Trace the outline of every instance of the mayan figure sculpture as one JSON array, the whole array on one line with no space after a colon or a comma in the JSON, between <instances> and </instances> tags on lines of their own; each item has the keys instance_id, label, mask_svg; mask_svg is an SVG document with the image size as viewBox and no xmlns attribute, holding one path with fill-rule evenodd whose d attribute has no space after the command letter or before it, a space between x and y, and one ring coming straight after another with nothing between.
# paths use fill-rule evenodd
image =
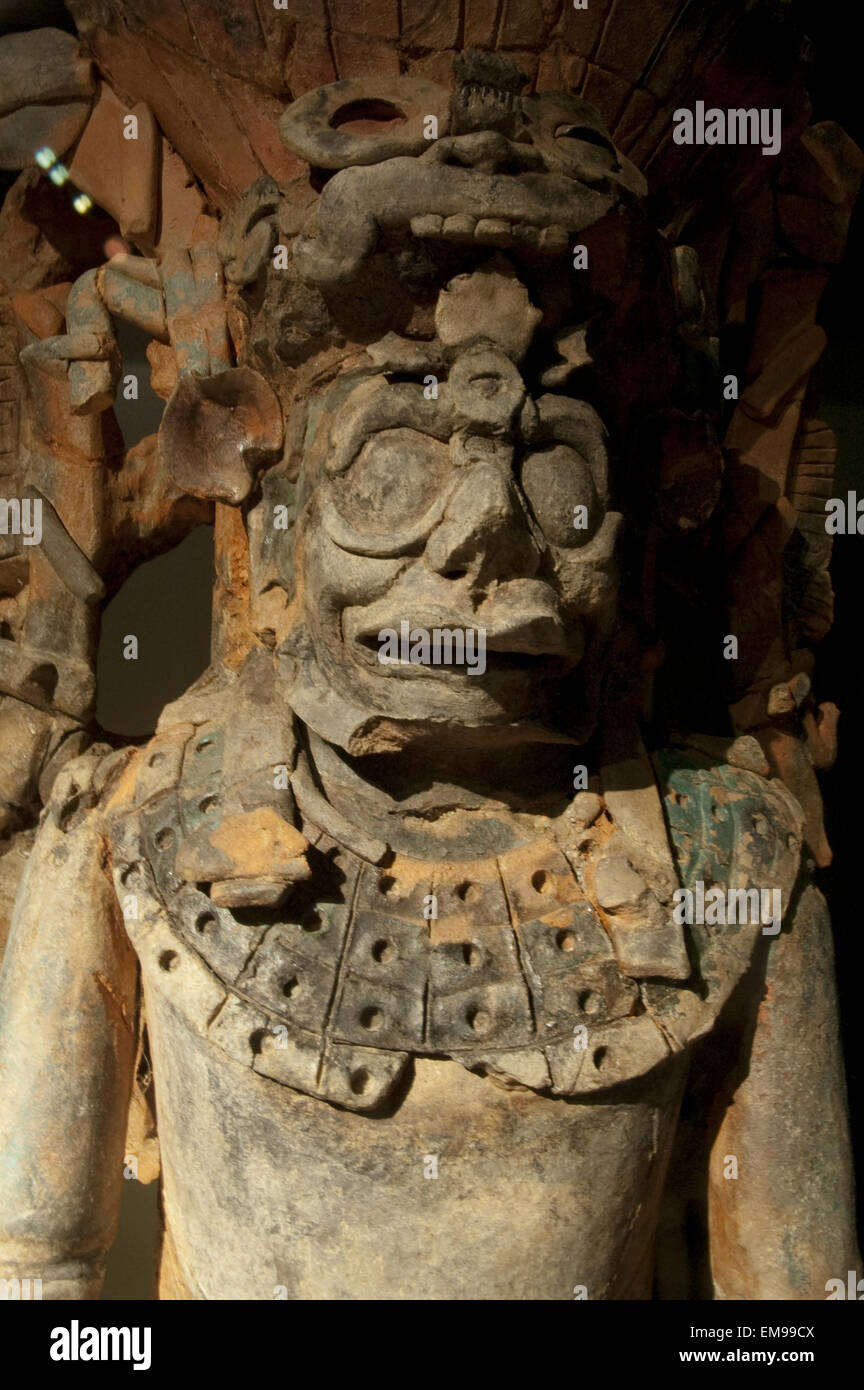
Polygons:
<instances>
[{"instance_id":1,"label":"mayan figure sculpture","mask_svg":"<svg viewBox=\"0 0 864 1390\"><path fill-rule=\"evenodd\" d=\"M46 1299L98 1298L129 1156L162 1189L161 1299L824 1299L827 1281L859 1266L829 919L810 872L829 860L815 769L831 762L837 711L811 698L814 648L832 622L825 514L836 444L807 387L825 338L815 319L831 266L840 259L864 160L840 128L810 119L797 69L760 5L625 5L554 0L288 0L283 4L75 0L76 35L53 29L0 40L1 162L20 172L1 215L6 490L42 533L3 537L0 658L4 901L14 902L0 986L0 1276L41 1280ZM99 613L131 567L212 519L216 551L212 665L139 746L104 738L92 719ZM159 432L125 453L113 419L123 320L147 334L153 386L166 402Z\"/></svg>"}]
</instances>

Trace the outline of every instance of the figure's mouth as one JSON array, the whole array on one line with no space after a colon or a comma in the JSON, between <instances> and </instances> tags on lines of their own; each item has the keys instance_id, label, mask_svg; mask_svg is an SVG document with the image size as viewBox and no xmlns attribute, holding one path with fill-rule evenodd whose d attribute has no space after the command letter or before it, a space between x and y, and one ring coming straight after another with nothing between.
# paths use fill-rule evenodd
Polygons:
<instances>
[{"instance_id":1,"label":"figure's mouth","mask_svg":"<svg viewBox=\"0 0 864 1390\"><path fill-rule=\"evenodd\" d=\"M533 672L549 669L550 664L556 664L561 660L546 653L530 653L518 651L494 650L487 647L483 659L485 672ZM394 666L403 674L424 672L428 674L464 674L474 663L457 659L451 642L449 648L439 643L442 659L426 662L396 657L390 669ZM379 665L382 646L377 633L360 636L357 640L358 644L371 654L374 664ZM430 632L433 643L435 629Z\"/></svg>"},{"instance_id":2,"label":"figure's mouth","mask_svg":"<svg viewBox=\"0 0 864 1390\"><path fill-rule=\"evenodd\" d=\"M293 249L302 277L321 283L336 283L352 276L374 249L381 231L409 227L414 236L477 243L502 249L521 246L542 253L559 254L567 248L570 236L600 220L617 200L612 191L592 187L573 178L550 172L523 172L517 175L481 170L433 160L402 157L378 165L343 169L323 189L318 208L318 236L298 238Z\"/></svg>"},{"instance_id":3,"label":"figure's mouth","mask_svg":"<svg viewBox=\"0 0 864 1390\"><path fill-rule=\"evenodd\" d=\"M503 250L520 247L544 253L557 253L565 251L569 245L570 235L566 226L557 222L548 222L544 226L523 220L512 220L506 217L477 217L464 213L445 215L437 213L423 213L412 218L409 223L411 232L417 238L476 244Z\"/></svg>"},{"instance_id":4,"label":"figure's mouth","mask_svg":"<svg viewBox=\"0 0 864 1390\"><path fill-rule=\"evenodd\" d=\"M566 631L551 593L545 603L540 594L535 602L518 606L518 595L507 597L505 587L470 615L445 611L433 604L410 614L394 612L392 601L343 612L343 636L353 645L365 667L376 668L378 673L413 678L425 675L455 678L471 674L473 683L485 674L559 674L581 658L582 634ZM516 581L540 590L547 588L532 581Z\"/></svg>"}]
</instances>

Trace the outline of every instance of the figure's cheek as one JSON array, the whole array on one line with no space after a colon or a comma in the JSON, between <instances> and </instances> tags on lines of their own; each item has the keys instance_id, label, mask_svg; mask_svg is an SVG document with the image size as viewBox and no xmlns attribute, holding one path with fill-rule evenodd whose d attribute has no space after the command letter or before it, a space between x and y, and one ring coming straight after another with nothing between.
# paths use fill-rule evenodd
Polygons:
<instances>
[{"instance_id":1,"label":"figure's cheek","mask_svg":"<svg viewBox=\"0 0 864 1390\"><path fill-rule=\"evenodd\" d=\"M615 544L621 525L621 516L616 513L607 513L599 532L590 544L578 551L553 547L551 551L554 572L561 598L562 607L566 615L601 618L608 608L616 602L619 578L615 554Z\"/></svg>"},{"instance_id":2,"label":"figure's cheek","mask_svg":"<svg viewBox=\"0 0 864 1390\"><path fill-rule=\"evenodd\" d=\"M566 445L558 444L528 454L521 464L521 485L537 521L547 539L558 549L582 548L590 542L601 526L603 513L589 462L576 450Z\"/></svg>"},{"instance_id":3,"label":"figure's cheek","mask_svg":"<svg viewBox=\"0 0 864 1390\"><path fill-rule=\"evenodd\" d=\"M381 559L357 555L347 552L333 542L320 525L314 525L303 533L301 548L301 565L304 588L304 605L310 631L336 629L336 635L341 637L340 615L345 607L363 605L376 601L388 591L406 565L405 558Z\"/></svg>"}]
</instances>

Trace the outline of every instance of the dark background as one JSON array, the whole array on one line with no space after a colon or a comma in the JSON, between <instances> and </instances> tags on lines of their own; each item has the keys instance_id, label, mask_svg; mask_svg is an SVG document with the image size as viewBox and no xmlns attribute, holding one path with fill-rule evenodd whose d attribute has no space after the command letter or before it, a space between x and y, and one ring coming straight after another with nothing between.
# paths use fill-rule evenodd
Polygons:
<instances>
[{"instance_id":1,"label":"dark background","mask_svg":"<svg viewBox=\"0 0 864 1390\"><path fill-rule=\"evenodd\" d=\"M816 877L827 898L833 919L841 1016L859 1195L864 1191L864 1011L856 998L864 973L864 935L861 908L861 797L864 786L864 699L862 695L861 645L864 629L864 535L836 536L831 569L836 598L835 624L817 652L814 687L817 700L833 700L841 710L838 759L834 768L820 777L825 803L827 836L834 852L834 863ZM828 346L816 373L818 413L836 432L839 444L835 497L854 489L864 498L864 198L860 199L853 217L845 259L832 278L822 303L820 319L828 334ZM808 37L803 56L814 120L835 119L864 149L864 125L860 57L860 6L796 3L801 28ZM818 1040L801 1037L801 1050L818 1044ZM859 1196L859 1231L864 1214L864 1201Z\"/></svg>"},{"instance_id":2,"label":"dark background","mask_svg":"<svg viewBox=\"0 0 864 1390\"><path fill-rule=\"evenodd\" d=\"M841 708L840 753L836 767L822 777L828 835L835 854L833 866L817 874L834 921L840 1003L859 1191L864 1190L864 1012L856 997L864 976L864 923L858 882L860 816L864 821L864 701L861 697L860 645L864 634L864 537L849 535L835 538L832 571L837 600L835 625L819 649L814 683L817 700L831 700ZM178 548L138 568L105 610L98 668L100 721L110 732L138 739L151 732L162 706L183 691L208 664L213 532L200 526ZM853 220L845 262L836 270L819 314L830 343L817 369L819 415L836 430L840 444L835 496L854 488L864 498L864 198ZM798 0L777 0L778 8L795 13L803 35L802 58L815 120L834 119L864 148L864 111L858 30L859 6ZM129 1181L120 1232L110 1259L105 1298L151 1298L158 1190ZM138 374L141 396L137 403L118 401L117 414L127 447L157 428L162 403L150 392L141 336L123 330L124 371ZM0 0L0 33L49 25L75 30L60 0ZM139 637L139 661L122 660L122 637L129 632ZM801 1050L819 1045L819 1039L801 1036ZM14 176L0 174L0 197ZM639 0L633 0L634 22L638 23Z\"/></svg>"}]
</instances>

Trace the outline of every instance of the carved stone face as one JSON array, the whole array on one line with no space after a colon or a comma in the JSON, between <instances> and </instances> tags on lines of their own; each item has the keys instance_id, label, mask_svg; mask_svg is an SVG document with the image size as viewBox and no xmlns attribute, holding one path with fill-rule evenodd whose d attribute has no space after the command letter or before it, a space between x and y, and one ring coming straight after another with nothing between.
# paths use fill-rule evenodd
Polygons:
<instances>
[{"instance_id":1,"label":"carved stone face","mask_svg":"<svg viewBox=\"0 0 864 1390\"><path fill-rule=\"evenodd\" d=\"M570 94L519 95L525 79L511 62L476 53L459 60L453 92L412 77L342 82L308 93L287 109L281 136L324 180L298 215L283 213L278 236L291 236L290 261L266 281L258 361L267 374L291 367L282 402L300 460L293 551L268 571L267 583L297 591L285 653L297 657L287 696L301 719L328 741L357 752L374 747L357 733L384 724L397 745L417 731L442 738L498 729L502 740L586 739L595 726L604 652L616 608L613 548L621 517L610 511L606 435L601 419L578 391L564 395L570 375L591 362L585 335L599 304L593 273L581 279L571 243L598 223L605 304L618 304L626 251L618 259L623 205L644 192L644 179L615 147L594 109ZM283 352L286 322L305 331ZM305 411L305 434L298 449L295 425ZM253 204L242 215L254 231Z\"/></svg>"},{"instance_id":2,"label":"carved stone face","mask_svg":"<svg viewBox=\"0 0 864 1390\"><path fill-rule=\"evenodd\" d=\"M414 364L414 380L393 380L402 344L386 340L368 350L389 372L366 372L352 389L345 379L314 409L301 476L296 558L303 614L321 685L339 698L389 720L464 726L515 726L571 729L590 717L602 646L614 609L616 587L611 558L620 517L609 512L605 431L594 409L583 401L537 389L520 367L540 315L516 276L489 267L452 280L437 299L435 343L427 345L427 370ZM382 633L470 633L465 650L485 649L485 662L455 664L459 639L450 649L451 661L382 661Z\"/></svg>"},{"instance_id":3,"label":"carved stone face","mask_svg":"<svg viewBox=\"0 0 864 1390\"><path fill-rule=\"evenodd\" d=\"M282 445L277 416L290 421L290 455L300 459L293 545L283 553L268 535L268 482L250 516L255 600L275 587L298 595L286 618L257 628L285 639L283 654L297 657L285 694L300 718L329 742L360 752L357 731L385 724L396 745L416 732L452 738L498 729L501 741L585 740L596 723L604 650L614 618L617 588L612 556L621 517L610 511L606 431L594 408L566 383L592 359L585 338L600 300L617 305L627 258L623 202L639 196L645 181L616 149L593 108L569 94L518 95L524 78L512 64L488 54L464 61L452 94L417 79L338 83L305 95L284 114L282 135L316 170L336 169L318 197L313 182L282 208L277 187L254 188L233 219L223 258L244 285L265 265L275 236L291 239L290 263L274 264L254 313L255 370L224 372L212 387L195 380L176 391L159 435L166 462L187 492L207 462L201 494L241 505L250 495L256 466ZM583 278L570 243L598 223L601 292L592 272ZM280 347L286 326L309 319L289 355ZM395 129L365 129L383 106ZM440 127L431 141L423 127L434 115ZM279 228L259 220L279 209ZM305 434L298 450L297 425L306 414Z\"/></svg>"}]
</instances>

